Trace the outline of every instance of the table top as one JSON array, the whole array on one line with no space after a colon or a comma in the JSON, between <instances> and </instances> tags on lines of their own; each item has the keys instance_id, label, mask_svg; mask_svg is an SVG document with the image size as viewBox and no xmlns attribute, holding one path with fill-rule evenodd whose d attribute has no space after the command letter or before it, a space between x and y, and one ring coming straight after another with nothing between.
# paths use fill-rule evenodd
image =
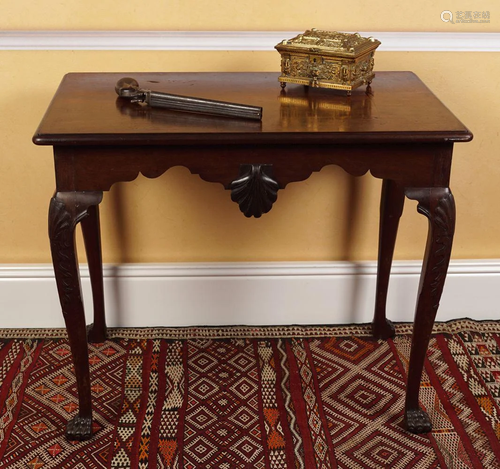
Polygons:
<instances>
[{"instance_id":1,"label":"table top","mask_svg":"<svg viewBox=\"0 0 500 469\"><path fill-rule=\"evenodd\" d=\"M368 94L363 87L354 90L350 98L340 91L310 88L299 85L288 84L285 91L281 92L277 73L129 73L71 73L64 77L33 139L34 143L41 145L104 145L221 144L357 143L418 142L455 142L472 140L472 134L421 81L416 75L410 72L377 72ZM223 117L214 117L142 106L117 97L114 89L117 80L125 76L136 78L142 88L175 94L233 102L263 107L263 122Z\"/></svg>"}]
</instances>

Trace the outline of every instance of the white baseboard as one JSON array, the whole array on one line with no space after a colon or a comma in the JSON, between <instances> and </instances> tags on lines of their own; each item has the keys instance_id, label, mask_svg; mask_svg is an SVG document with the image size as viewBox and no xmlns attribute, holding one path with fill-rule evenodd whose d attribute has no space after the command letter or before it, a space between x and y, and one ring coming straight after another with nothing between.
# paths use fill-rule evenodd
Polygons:
<instances>
[{"instance_id":1,"label":"white baseboard","mask_svg":"<svg viewBox=\"0 0 500 469\"><path fill-rule=\"evenodd\" d=\"M229 50L271 51L278 42L297 35L300 31L0 31L0 50L202 50L206 51ZM372 36L381 41L380 51L404 51L495 52L500 51L500 33L490 32L360 32L361 36Z\"/></svg>"},{"instance_id":2,"label":"white baseboard","mask_svg":"<svg viewBox=\"0 0 500 469\"><path fill-rule=\"evenodd\" d=\"M338 324L370 322L372 318L376 275L376 262L318 262L270 263L211 263L157 264L104 266L107 318L109 326L136 327L142 326L231 325ZM0 328L16 328L63 327L52 267L48 265L0 265ZM477 319L500 319L500 308L498 292L500 285L500 260L475 260L451 262L437 321L466 317ZM389 292L388 315L393 321L412 321L420 271L420 262L394 262ZM90 285L86 266L82 266L82 279L88 322L92 322Z\"/></svg>"}]
</instances>

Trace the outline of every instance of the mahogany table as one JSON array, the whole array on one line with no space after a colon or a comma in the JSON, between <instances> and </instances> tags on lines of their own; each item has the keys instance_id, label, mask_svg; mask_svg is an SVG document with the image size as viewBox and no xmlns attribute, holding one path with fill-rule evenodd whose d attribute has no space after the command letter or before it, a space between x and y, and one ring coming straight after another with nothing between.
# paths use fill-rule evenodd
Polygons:
<instances>
[{"instance_id":1,"label":"mahogany table","mask_svg":"<svg viewBox=\"0 0 500 469\"><path fill-rule=\"evenodd\" d=\"M418 201L418 212L428 217L429 228L416 309L405 404L404 424L409 432L419 433L431 431L429 417L419 406L419 389L424 360L447 272L455 225L455 206L449 183L453 143L471 141L472 135L414 74L409 72L378 72L370 90L356 89L350 98L331 90L311 89L292 84L282 93L275 73L129 73L145 88L172 93L263 106L263 122L184 113L144 107L126 102L116 96L113 86L124 74L102 73L78 73L65 76L33 139L37 145L53 145L57 191L49 203L49 235L58 290L75 366L79 403L78 415L68 423L67 437L71 439L91 438L92 412L87 342L102 342L106 337L98 205L115 182L134 180L140 173L150 178L158 177L173 166L183 165L206 181L222 183L245 215L258 217L270 210L280 191L290 182L303 180L326 165L336 164L355 177L370 171L373 176L383 179L377 283L373 333L375 338L384 339L393 336L395 330L385 314L389 277L397 231L405 196ZM86 329L74 235L76 225L81 222L90 270L95 321Z\"/></svg>"}]
</instances>

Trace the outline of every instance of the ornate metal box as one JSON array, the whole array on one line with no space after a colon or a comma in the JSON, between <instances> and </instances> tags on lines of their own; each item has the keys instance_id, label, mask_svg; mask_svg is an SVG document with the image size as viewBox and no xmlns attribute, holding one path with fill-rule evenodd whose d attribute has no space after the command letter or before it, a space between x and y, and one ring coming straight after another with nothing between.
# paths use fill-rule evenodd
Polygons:
<instances>
[{"instance_id":1,"label":"ornate metal box","mask_svg":"<svg viewBox=\"0 0 500 469\"><path fill-rule=\"evenodd\" d=\"M380 45L380 41L373 38L365 38L356 33L352 34L311 29L289 40L284 40L275 47L281 55L281 74L279 78L282 88L285 88L287 82L310 86L345 90L349 96L352 90L361 85L370 84L374 76L373 70L375 49Z\"/></svg>"}]
</instances>

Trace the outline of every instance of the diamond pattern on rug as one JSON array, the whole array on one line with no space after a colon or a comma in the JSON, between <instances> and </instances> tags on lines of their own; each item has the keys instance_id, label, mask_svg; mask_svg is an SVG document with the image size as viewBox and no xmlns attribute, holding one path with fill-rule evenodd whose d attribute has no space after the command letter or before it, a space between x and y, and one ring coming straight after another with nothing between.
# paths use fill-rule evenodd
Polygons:
<instances>
[{"instance_id":1,"label":"diamond pattern on rug","mask_svg":"<svg viewBox=\"0 0 500 469\"><path fill-rule=\"evenodd\" d=\"M164 372L165 380L163 402L161 406L159 401L156 409L160 409L158 428L157 457L150 455L150 461L156 461L157 468L175 468L179 467L179 449L178 436L180 431L181 413L184 401L185 377L183 359L183 345L181 341L177 341L167 344L164 363Z\"/></svg>"},{"instance_id":2,"label":"diamond pattern on rug","mask_svg":"<svg viewBox=\"0 0 500 469\"><path fill-rule=\"evenodd\" d=\"M106 466L101 452L110 445L113 428L112 420L116 417L116 408L113 407L122 386L121 380L122 372L121 358L124 351L120 341L110 344L90 345L90 356L102 354L102 349L111 347L115 352L113 356L91 366L91 372L99 378L92 383L100 388L93 395L96 439L91 442L68 442L64 436L66 422L75 415L77 408L76 386L70 354L63 352L69 348L66 340L47 340L31 372L24 395L24 399L6 450L3 455L0 467L19 468L29 467L58 468L73 468L81 464L87 468L101 468Z\"/></svg>"},{"instance_id":3,"label":"diamond pattern on rug","mask_svg":"<svg viewBox=\"0 0 500 469\"><path fill-rule=\"evenodd\" d=\"M305 410L311 443L314 453L314 459L318 469L324 469L336 467L336 462L334 457L329 450L330 445L327 437L326 422L322 419L316 384L314 378L314 372L310 362L304 340L292 339L291 347L298 369L298 373L300 377L300 384L302 388L302 394L305 405Z\"/></svg>"},{"instance_id":4,"label":"diamond pattern on rug","mask_svg":"<svg viewBox=\"0 0 500 469\"><path fill-rule=\"evenodd\" d=\"M185 424L184 455L184 465L186 469L201 467L212 468L220 468L222 464L231 464L227 467L247 467L264 468L264 449L262 445L262 430L259 424L259 386L257 363L253 342L246 340L217 341L213 340L194 340L188 342L188 391Z\"/></svg>"},{"instance_id":5,"label":"diamond pattern on rug","mask_svg":"<svg viewBox=\"0 0 500 469\"><path fill-rule=\"evenodd\" d=\"M398 461L398 464L386 463L392 467L411 467L428 468L435 467L435 455L432 446L427 438L409 434L400 428L404 398L405 384L401 375L396 379L397 364L387 343L380 343L367 339L359 339L348 342L355 343L357 360L346 354L341 345L335 345L336 341L346 342L343 338L331 338L326 341L315 339L309 343L318 375L319 388L339 466L348 468L355 467L380 468L382 459ZM374 441L385 440L385 451L377 452L380 445L374 447Z\"/></svg>"},{"instance_id":6,"label":"diamond pattern on rug","mask_svg":"<svg viewBox=\"0 0 500 469\"><path fill-rule=\"evenodd\" d=\"M77 413L78 403L71 354L66 338L47 338L26 330L27 337L0 340L0 469L33 468L41 469L210 468L224 469L243 468L295 469L326 468L356 469L389 467L393 469L476 468L500 469L500 323L459 322L436 326L439 332L431 340L421 384L421 404L428 412L434 427L429 435L411 435L401 428L412 329L397 325L398 336L386 342L372 340L362 326L251 328L195 328L171 332L161 329L122 330L123 338L115 330L110 341L88 346L94 414L94 438L86 442L67 441L64 436L66 422ZM0 331L8 338L13 332Z\"/></svg>"},{"instance_id":7,"label":"diamond pattern on rug","mask_svg":"<svg viewBox=\"0 0 500 469\"><path fill-rule=\"evenodd\" d=\"M475 390L475 397L488 419L492 422L498 422L498 408L500 405L500 341L492 334L468 333L460 333L454 341L462 341L464 350L457 349L462 358L458 364L465 379L470 380L474 380L474 385L470 388ZM474 370L468 375L467 368L463 366L467 361L468 355L471 359L470 368ZM500 428L493 425L497 438L500 439ZM496 406L490 404L489 395L493 398Z\"/></svg>"},{"instance_id":8,"label":"diamond pattern on rug","mask_svg":"<svg viewBox=\"0 0 500 469\"><path fill-rule=\"evenodd\" d=\"M112 458L110 467L114 469L124 469L131 466L132 457L138 453L134 449L134 444L136 433L137 422L140 409L140 405L143 394L143 369L144 353L148 348L148 343L144 340L130 342L126 364L126 375L123 390L121 411L115 434L114 448L114 454Z\"/></svg>"}]
</instances>

